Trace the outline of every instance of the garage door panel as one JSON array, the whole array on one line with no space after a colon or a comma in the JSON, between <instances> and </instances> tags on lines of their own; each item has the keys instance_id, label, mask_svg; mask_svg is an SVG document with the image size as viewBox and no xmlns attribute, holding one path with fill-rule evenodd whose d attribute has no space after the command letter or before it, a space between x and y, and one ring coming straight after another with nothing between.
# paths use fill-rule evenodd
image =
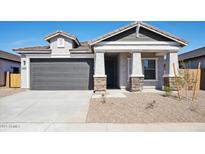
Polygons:
<instances>
[{"instance_id":1,"label":"garage door panel","mask_svg":"<svg viewBox=\"0 0 205 154\"><path fill-rule=\"evenodd\" d=\"M76 72L71 74L70 72L70 74L66 73L55 73L57 72L51 73L53 72L49 73L51 72L47 73L42 73L44 72L40 73L42 72L38 73L38 72L36 73L31 74L34 76L35 76L36 79L41 78L43 77L41 76L48 76L48 80L50 78L54 78L52 79L57 78L76 78L76 75L79 75L78 78L85 78L90 74L86 72L87 73L80 72Z\"/></svg>"},{"instance_id":2,"label":"garage door panel","mask_svg":"<svg viewBox=\"0 0 205 154\"><path fill-rule=\"evenodd\" d=\"M75 69L57 69L59 68L56 69L55 68L48 70L48 69L36 71L33 72L34 76L36 74L37 75L41 73L42 74L77 74L82 73L80 74L84 74L88 73L86 74L90 73L86 71L88 71L88 68L80 69L81 70ZM37 67L36 69L38 69Z\"/></svg>"},{"instance_id":3,"label":"garage door panel","mask_svg":"<svg viewBox=\"0 0 205 154\"><path fill-rule=\"evenodd\" d=\"M93 59L31 59L31 89L42 90L83 90L92 89L93 85Z\"/></svg>"},{"instance_id":4,"label":"garage door panel","mask_svg":"<svg viewBox=\"0 0 205 154\"><path fill-rule=\"evenodd\" d=\"M56 84L48 85L44 86L42 83L41 85L37 85L33 86L32 90L33 89L34 90L80 90L78 89L83 90L87 90L89 89L85 88L85 86L80 84L78 85L74 85L73 86L72 89L69 88L69 89L65 86L72 86L72 85L68 84L70 85L63 85L63 86L59 84L54 85Z\"/></svg>"},{"instance_id":5,"label":"garage door panel","mask_svg":"<svg viewBox=\"0 0 205 154\"><path fill-rule=\"evenodd\" d=\"M76 78L71 78L68 80L72 83L66 82L64 81L68 79L64 78L60 78L58 79L50 77L47 79L43 78L35 79L36 83L34 84L45 84L43 83L47 84L46 83L53 84L57 83L55 84L61 83L65 85L68 84L72 85L73 84L74 84L83 83L85 80L86 82L90 80L86 80L85 78L78 78L78 82L76 83ZM63 81L59 81L59 79L61 80ZM55 83L52 83L53 82Z\"/></svg>"}]
</instances>

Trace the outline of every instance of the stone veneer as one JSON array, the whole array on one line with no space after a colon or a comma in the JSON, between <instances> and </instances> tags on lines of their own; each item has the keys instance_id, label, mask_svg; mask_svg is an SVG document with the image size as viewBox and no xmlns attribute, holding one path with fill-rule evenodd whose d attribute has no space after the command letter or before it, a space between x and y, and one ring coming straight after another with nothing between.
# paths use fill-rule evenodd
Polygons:
<instances>
[{"instance_id":1,"label":"stone veneer","mask_svg":"<svg viewBox=\"0 0 205 154\"><path fill-rule=\"evenodd\" d=\"M144 77L130 77L130 86L129 84L130 88L130 91L133 92L138 91L142 91L143 90L144 82Z\"/></svg>"},{"instance_id":2,"label":"stone veneer","mask_svg":"<svg viewBox=\"0 0 205 154\"><path fill-rule=\"evenodd\" d=\"M108 78L105 77L94 77L94 92L99 92L106 91L106 83L107 85L106 80Z\"/></svg>"},{"instance_id":3,"label":"stone veneer","mask_svg":"<svg viewBox=\"0 0 205 154\"><path fill-rule=\"evenodd\" d=\"M164 77L164 86L172 87L171 88L172 90L176 90L176 88L175 77Z\"/></svg>"}]
</instances>

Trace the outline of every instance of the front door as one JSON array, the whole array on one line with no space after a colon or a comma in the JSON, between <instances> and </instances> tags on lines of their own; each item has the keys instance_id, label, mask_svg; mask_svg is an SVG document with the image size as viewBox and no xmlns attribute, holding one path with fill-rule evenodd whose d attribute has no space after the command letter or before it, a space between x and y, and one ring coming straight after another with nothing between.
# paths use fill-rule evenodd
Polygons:
<instances>
[{"instance_id":1,"label":"front door","mask_svg":"<svg viewBox=\"0 0 205 154\"><path fill-rule=\"evenodd\" d=\"M108 58L108 55L105 59L105 70L107 77L107 88L110 89L118 88L117 83L117 69L118 71L117 65L118 61L117 60L117 56L109 56Z\"/></svg>"}]
</instances>

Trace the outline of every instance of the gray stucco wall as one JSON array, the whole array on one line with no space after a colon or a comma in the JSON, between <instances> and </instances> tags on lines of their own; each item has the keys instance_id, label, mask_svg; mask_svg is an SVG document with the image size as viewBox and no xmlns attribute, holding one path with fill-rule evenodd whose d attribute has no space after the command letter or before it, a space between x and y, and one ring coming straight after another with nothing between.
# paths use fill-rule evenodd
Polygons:
<instances>
[{"instance_id":1,"label":"gray stucco wall","mask_svg":"<svg viewBox=\"0 0 205 154\"><path fill-rule=\"evenodd\" d=\"M3 59L0 59L0 86L4 86L5 84L5 79L6 81L5 76L5 72L11 72L12 71L12 67L18 67L20 71L20 63L16 62Z\"/></svg>"},{"instance_id":2,"label":"gray stucco wall","mask_svg":"<svg viewBox=\"0 0 205 154\"><path fill-rule=\"evenodd\" d=\"M51 50L52 55L64 55L68 54L68 55L70 54L69 49L72 49L74 44L73 45L73 41L65 37L61 36L59 36L52 38L50 41L50 47L52 51ZM63 38L65 41L65 47L60 47L60 49L57 45L57 39L59 38Z\"/></svg>"},{"instance_id":3,"label":"gray stucco wall","mask_svg":"<svg viewBox=\"0 0 205 154\"><path fill-rule=\"evenodd\" d=\"M119 79L118 77L119 81L119 87L122 89L126 89L128 85L128 61L129 53L120 53L118 57L118 66L119 64L118 69L119 76L118 74Z\"/></svg>"},{"instance_id":4,"label":"gray stucco wall","mask_svg":"<svg viewBox=\"0 0 205 154\"><path fill-rule=\"evenodd\" d=\"M158 56L158 79L157 83L156 88L161 90L163 85L164 85L164 77L163 79L164 72L164 68L165 70L164 65L165 63L164 56L160 56L159 58Z\"/></svg>"},{"instance_id":5,"label":"gray stucco wall","mask_svg":"<svg viewBox=\"0 0 205 154\"><path fill-rule=\"evenodd\" d=\"M157 79L156 81L152 81L144 80L144 87L145 89L150 88L162 89L163 84L164 66L165 62L164 60L164 56L155 56L155 53L142 53L142 58L155 58L156 60L157 69L156 70L157 75ZM128 79L129 81L129 76L131 73L131 63L129 64L129 68L128 68L128 63L129 63L128 59L131 58L130 54L128 53L120 53L118 57L119 60L117 61L119 62L118 65L119 65L118 70L119 76L118 74L119 79L118 77L119 82L119 86L121 89L128 88L129 84Z\"/></svg>"}]
</instances>

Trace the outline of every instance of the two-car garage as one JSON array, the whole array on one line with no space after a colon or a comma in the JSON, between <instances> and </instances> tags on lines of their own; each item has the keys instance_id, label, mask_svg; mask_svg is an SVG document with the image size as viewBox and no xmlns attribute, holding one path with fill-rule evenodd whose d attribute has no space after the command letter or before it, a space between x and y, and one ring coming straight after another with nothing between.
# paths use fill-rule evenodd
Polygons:
<instances>
[{"instance_id":1,"label":"two-car garage","mask_svg":"<svg viewBox=\"0 0 205 154\"><path fill-rule=\"evenodd\" d=\"M32 58L34 59L30 59L30 89L35 90L88 90L93 89L93 78L94 66L94 62L93 58L40 58Z\"/></svg>"}]
</instances>

